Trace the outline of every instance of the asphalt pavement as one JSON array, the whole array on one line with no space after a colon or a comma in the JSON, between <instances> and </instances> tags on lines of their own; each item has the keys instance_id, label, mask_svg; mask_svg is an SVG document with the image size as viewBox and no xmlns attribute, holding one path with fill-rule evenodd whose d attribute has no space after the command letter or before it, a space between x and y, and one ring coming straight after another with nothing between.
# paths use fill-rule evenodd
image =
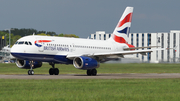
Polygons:
<instances>
[{"instance_id":1,"label":"asphalt pavement","mask_svg":"<svg viewBox=\"0 0 180 101\"><path fill-rule=\"evenodd\" d=\"M0 79L140 79L157 78L180 78L180 73L159 73L161 74L156 73L140 74L132 73L130 74L98 74L95 76L89 76L81 74L66 74L54 75L44 74L40 75L42 74L29 75L25 74L13 75L0 75Z\"/></svg>"}]
</instances>

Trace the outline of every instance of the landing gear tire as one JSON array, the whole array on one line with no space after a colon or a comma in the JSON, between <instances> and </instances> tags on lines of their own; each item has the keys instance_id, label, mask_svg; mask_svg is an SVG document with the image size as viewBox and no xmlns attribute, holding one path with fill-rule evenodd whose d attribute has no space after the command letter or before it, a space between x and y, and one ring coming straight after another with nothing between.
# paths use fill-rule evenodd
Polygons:
<instances>
[{"instance_id":1,"label":"landing gear tire","mask_svg":"<svg viewBox=\"0 0 180 101\"><path fill-rule=\"evenodd\" d=\"M59 73L59 69L57 68L50 68L49 70L49 74L52 75L58 75Z\"/></svg>"},{"instance_id":2,"label":"landing gear tire","mask_svg":"<svg viewBox=\"0 0 180 101\"><path fill-rule=\"evenodd\" d=\"M34 70L33 72L34 65L34 61L29 61L30 69L28 72L28 75L34 75Z\"/></svg>"},{"instance_id":3,"label":"landing gear tire","mask_svg":"<svg viewBox=\"0 0 180 101\"><path fill-rule=\"evenodd\" d=\"M91 76L91 70L87 70L87 75L90 76Z\"/></svg>"},{"instance_id":4,"label":"landing gear tire","mask_svg":"<svg viewBox=\"0 0 180 101\"><path fill-rule=\"evenodd\" d=\"M90 76L96 76L97 74L97 70L95 69L91 69L93 70L87 70L87 75Z\"/></svg>"},{"instance_id":5,"label":"landing gear tire","mask_svg":"<svg viewBox=\"0 0 180 101\"><path fill-rule=\"evenodd\" d=\"M52 68L49 69L49 74L52 75L54 74L54 69Z\"/></svg>"},{"instance_id":6,"label":"landing gear tire","mask_svg":"<svg viewBox=\"0 0 180 101\"><path fill-rule=\"evenodd\" d=\"M34 75L34 71L33 70L29 70L28 73L28 75Z\"/></svg>"},{"instance_id":7,"label":"landing gear tire","mask_svg":"<svg viewBox=\"0 0 180 101\"><path fill-rule=\"evenodd\" d=\"M54 74L57 75L59 74L59 69L57 68L54 69Z\"/></svg>"},{"instance_id":8,"label":"landing gear tire","mask_svg":"<svg viewBox=\"0 0 180 101\"><path fill-rule=\"evenodd\" d=\"M96 69L92 69L91 71L91 75L94 76L98 75L97 74L97 70Z\"/></svg>"},{"instance_id":9,"label":"landing gear tire","mask_svg":"<svg viewBox=\"0 0 180 101\"><path fill-rule=\"evenodd\" d=\"M48 63L53 67L49 69L49 74L52 75L58 75L59 73L59 69L57 68L55 68L55 63L53 62Z\"/></svg>"}]
</instances>

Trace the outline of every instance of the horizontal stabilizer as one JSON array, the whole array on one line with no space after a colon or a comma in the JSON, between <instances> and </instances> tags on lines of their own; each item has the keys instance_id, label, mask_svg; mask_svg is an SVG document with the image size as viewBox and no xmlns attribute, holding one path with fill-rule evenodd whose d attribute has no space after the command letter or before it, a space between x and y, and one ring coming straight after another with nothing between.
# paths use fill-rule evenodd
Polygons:
<instances>
[{"instance_id":1,"label":"horizontal stabilizer","mask_svg":"<svg viewBox=\"0 0 180 101\"><path fill-rule=\"evenodd\" d=\"M124 50L133 50L137 49L150 48L157 48L161 46L148 46L146 47L134 47L128 48L124 48Z\"/></svg>"}]
</instances>

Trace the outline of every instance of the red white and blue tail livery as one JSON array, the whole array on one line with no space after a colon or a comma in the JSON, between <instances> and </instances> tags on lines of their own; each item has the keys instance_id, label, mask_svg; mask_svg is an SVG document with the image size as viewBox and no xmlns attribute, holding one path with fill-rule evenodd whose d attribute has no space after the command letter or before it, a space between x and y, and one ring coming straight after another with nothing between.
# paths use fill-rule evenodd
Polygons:
<instances>
[{"instance_id":1,"label":"red white and blue tail livery","mask_svg":"<svg viewBox=\"0 0 180 101\"><path fill-rule=\"evenodd\" d=\"M112 35L113 38L116 42L121 43L127 43L128 42L128 38L130 30L132 17L133 11L133 7L127 7L124 12L117 25Z\"/></svg>"},{"instance_id":2,"label":"red white and blue tail livery","mask_svg":"<svg viewBox=\"0 0 180 101\"><path fill-rule=\"evenodd\" d=\"M122 57L124 57L124 55L133 54L138 54L136 53L144 54L148 52L152 52L154 50L149 49L145 50L134 50L139 48L139 47L135 47L132 45L128 44L128 36L130 29L133 10L133 7L127 7L124 12L115 29L110 39L105 41L103 40L94 40L90 39L74 38L59 37L51 36L44 36L34 35L26 36L21 38L15 43L11 49L11 53L16 59L16 65L20 68L26 69L30 69L28 72L29 75L33 75L34 73L33 69L41 67L43 62L47 62L53 67L49 69L49 74L52 75L58 75L59 73L59 69L55 68L55 64L73 64L75 68L85 70L87 70L87 75L97 75L97 70L95 69L99 67L101 62L103 62L117 58Z\"/></svg>"}]
</instances>

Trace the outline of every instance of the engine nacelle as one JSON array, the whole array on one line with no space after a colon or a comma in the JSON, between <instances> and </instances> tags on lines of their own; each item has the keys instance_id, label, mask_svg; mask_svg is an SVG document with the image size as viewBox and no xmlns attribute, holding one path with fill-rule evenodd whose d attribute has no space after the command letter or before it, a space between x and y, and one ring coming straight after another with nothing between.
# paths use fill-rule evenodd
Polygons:
<instances>
[{"instance_id":1,"label":"engine nacelle","mask_svg":"<svg viewBox=\"0 0 180 101\"><path fill-rule=\"evenodd\" d=\"M15 62L18 67L22 69L30 69L31 68L29 62L30 61L24 60L16 59L16 62ZM34 66L33 69L38 68L42 66L42 62L34 62Z\"/></svg>"},{"instance_id":2,"label":"engine nacelle","mask_svg":"<svg viewBox=\"0 0 180 101\"><path fill-rule=\"evenodd\" d=\"M89 57L81 56L79 57L74 58L73 63L73 64L76 68L85 70L97 68L100 66L98 62L94 59Z\"/></svg>"}]
</instances>

